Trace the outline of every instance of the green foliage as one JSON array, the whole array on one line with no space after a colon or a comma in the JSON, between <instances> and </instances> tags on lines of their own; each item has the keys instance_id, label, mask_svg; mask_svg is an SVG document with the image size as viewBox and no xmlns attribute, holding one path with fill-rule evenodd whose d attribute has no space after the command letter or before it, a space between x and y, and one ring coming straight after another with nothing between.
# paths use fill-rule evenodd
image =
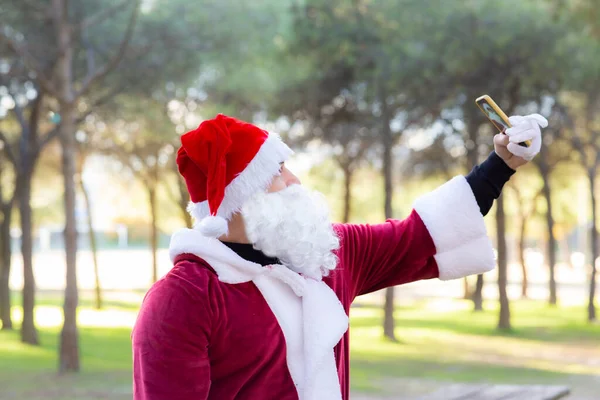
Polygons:
<instances>
[{"instance_id":1,"label":"green foliage","mask_svg":"<svg viewBox=\"0 0 600 400\"><path fill-rule=\"evenodd\" d=\"M489 94L509 115L519 113L541 112L544 96L554 96L561 87L569 67L568 61L572 58L572 50L561 40L569 30L565 24L553 21L547 7L537 2L508 1L500 2L487 2L469 1L462 7L454 9L447 17L438 31L444 32L440 39L432 44L437 51L443 72L434 83L436 90L431 96L438 96L442 104L447 108L450 119L461 118L465 124L464 129L459 130L466 146L473 151L479 150L479 158L489 153L493 132L486 119L474 103L475 98L483 94ZM487 129L481 130L483 124ZM477 149L480 144L485 145Z\"/></svg>"},{"instance_id":2,"label":"green foliage","mask_svg":"<svg viewBox=\"0 0 600 400\"><path fill-rule=\"evenodd\" d=\"M234 0L214 1L216 0L203 1L201 8L197 3L189 3L189 19L202 30L203 37L207 38L201 52L202 67L195 85L206 97L206 112L202 112L206 118L213 118L216 110L252 120L256 112L263 111L266 105L277 101L277 91L281 84L287 80L294 70L301 70L301 63L275 57L286 45L290 20L287 11L291 2L274 0L255 2L242 2Z\"/></svg>"}]
</instances>

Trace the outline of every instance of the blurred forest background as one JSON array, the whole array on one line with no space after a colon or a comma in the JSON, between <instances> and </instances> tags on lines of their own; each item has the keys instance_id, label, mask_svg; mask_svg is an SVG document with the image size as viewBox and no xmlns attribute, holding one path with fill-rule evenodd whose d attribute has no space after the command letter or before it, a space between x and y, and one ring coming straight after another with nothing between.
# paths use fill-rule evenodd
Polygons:
<instances>
[{"instance_id":1,"label":"blurred forest background","mask_svg":"<svg viewBox=\"0 0 600 400\"><path fill-rule=\"evenodd\" d=\"M167 250L171 232L192 223L186 211L188 196L174 164L180 135L219 112L254 122L266 129L279 132L298 152L289 166L307 184L328 196L336 222L374 222L406 216L415 198L457 174L465 174L490 154L494 131L473 100L487 93L510 115L538 112L549 119L540 154L513 177L485 220L496 245L498 268L488 274L453 282L423 281L359 298L352 314L352 391L359 393L416 393L446 381L509 382L563 382L573 387L575 398L592 399L600 392L600 327L597 323L596 268L598 257L597 175L600 167L600 2L593 0L265 0L249 2L230 0L0 0L0 395L0 399L131 399L131 355L129 334L145 290L170 269Z\"/></svg>"}]
</instances>

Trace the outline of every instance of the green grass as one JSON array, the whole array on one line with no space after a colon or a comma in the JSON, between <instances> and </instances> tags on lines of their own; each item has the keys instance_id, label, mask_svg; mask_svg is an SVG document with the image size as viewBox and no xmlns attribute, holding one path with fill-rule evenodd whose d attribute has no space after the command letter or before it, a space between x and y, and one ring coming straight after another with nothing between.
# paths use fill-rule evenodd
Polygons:
<instances>
[{"instance_id":1,"label":"green grass","mask_svg":"<svg viewBox=\"0 0 600 400\"><path fill-rule=\"evenodd\" d=\"M600 373L600 326L586 323L584 308L551 308L542 303L525 301L513 302L511 311L514 329L509 332L496 331L497 311L492 301L485 312L473 313L468 302L453 300L424 301L396 309L398 344L382 339L380 324L383 316L379 308L367 306L353 308L351 318L351 374L353 390L375 392L384 387L388 389L405 384L398 378L423 379L441 381L523 383L552 383L571 382L574 377L581 381ZM58 339L61 322L60 299L50 296L39 298L36 317L38 322L41 346L36 347L20 344L18 332L0 332L0 400L12 398L23 399L131 399L131 366L130 327L135 317L138 304L124 301L107 302L107 308L102 311L93 310L89 299L83 299L79 314L81 325L80 334L82 370L80 374L59 377L56 373ZM16 305L13 310L16 322L20 319L20 308Z\"/></svg>"},{"instance_id":2,"label":"green grass","mask_svg":"<svg viewBox=\"0 0 600 400\"><path fill-rule=\"evenodd\" d=\"M22 344L19 340L18 332L0 332L0 395L0 399L58 399L62 400L85 399L131 399L131 352L129 338L130 328L114 328L82 327L80 333L82 374L60 376L56 373L59 329L55 328L41 328L38 335L42 345L38 347Z\"/></svg>"},{"instance_id":3,"label":"green grass","mask_svg":"<svg viewBox=\"0 0 600 400\"><path fill-rule=\"evenodd\" d=\"M498 314L495 303L490 302L485 312L473 313L470 302L451 300L424 301L410 307L397 308L396 313L398 343L382 340L379 326L383 316L379 308L368 307L356 308L352 310L351 353L353 388L365 391L375 391L379 388L388 386L393 378L426 378L440 381L505 383L514 384L572 384L572 377L594 386L593 377L600 375L600 326L585 322L585 308L550 308L545 303L524 301L514 302L511 309L513 329L509 331L496 330Z\"/></svg>"}]
</instances>

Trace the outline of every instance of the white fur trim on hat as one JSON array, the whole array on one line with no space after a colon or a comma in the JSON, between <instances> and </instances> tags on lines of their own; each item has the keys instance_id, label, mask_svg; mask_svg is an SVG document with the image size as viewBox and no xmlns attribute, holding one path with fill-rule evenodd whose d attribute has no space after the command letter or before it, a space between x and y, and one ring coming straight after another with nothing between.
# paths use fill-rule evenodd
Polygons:
<instances>
[{"instance_id":1,"label":"white fur trim on hat","mask_svg":"<svg viewBox=\"0 0 600 400\"><path fill-rule=\"evenodd\" d=\"M256 155L243 171L236 177L232 181L225 189L224 197L217 212L217 216L227 220L234 214L240 211L244 202L257 192L266 190L271 183L274 177L278 175L281 163L285 161L294 153L281 139L276 133L269 133L268 137L262 145ZM204 218L210 216L209 206L207 201L196 203L190 203L188 206L188 211L197 222L196 225L202 232L201 224Z\"/></svg>"}]
</instances>

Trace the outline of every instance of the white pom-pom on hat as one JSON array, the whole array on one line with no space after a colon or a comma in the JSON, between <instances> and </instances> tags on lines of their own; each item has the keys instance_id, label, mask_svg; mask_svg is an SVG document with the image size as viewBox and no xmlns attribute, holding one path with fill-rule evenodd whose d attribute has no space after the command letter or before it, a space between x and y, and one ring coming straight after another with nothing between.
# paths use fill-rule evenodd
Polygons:
<instances>
[{"instance_id":1,"label":"white pom-pom on hat","mask_svg":"<svg viewBox=\"0 0 600 400\"><path fill-rule=\"evenodd\" d=\"M200 221L197 225L197 229L201 231L203 235L209 237L218 238L228 233L228 224L227 220L219 216L207 216Z\"/></svg>"}]
</instances>

